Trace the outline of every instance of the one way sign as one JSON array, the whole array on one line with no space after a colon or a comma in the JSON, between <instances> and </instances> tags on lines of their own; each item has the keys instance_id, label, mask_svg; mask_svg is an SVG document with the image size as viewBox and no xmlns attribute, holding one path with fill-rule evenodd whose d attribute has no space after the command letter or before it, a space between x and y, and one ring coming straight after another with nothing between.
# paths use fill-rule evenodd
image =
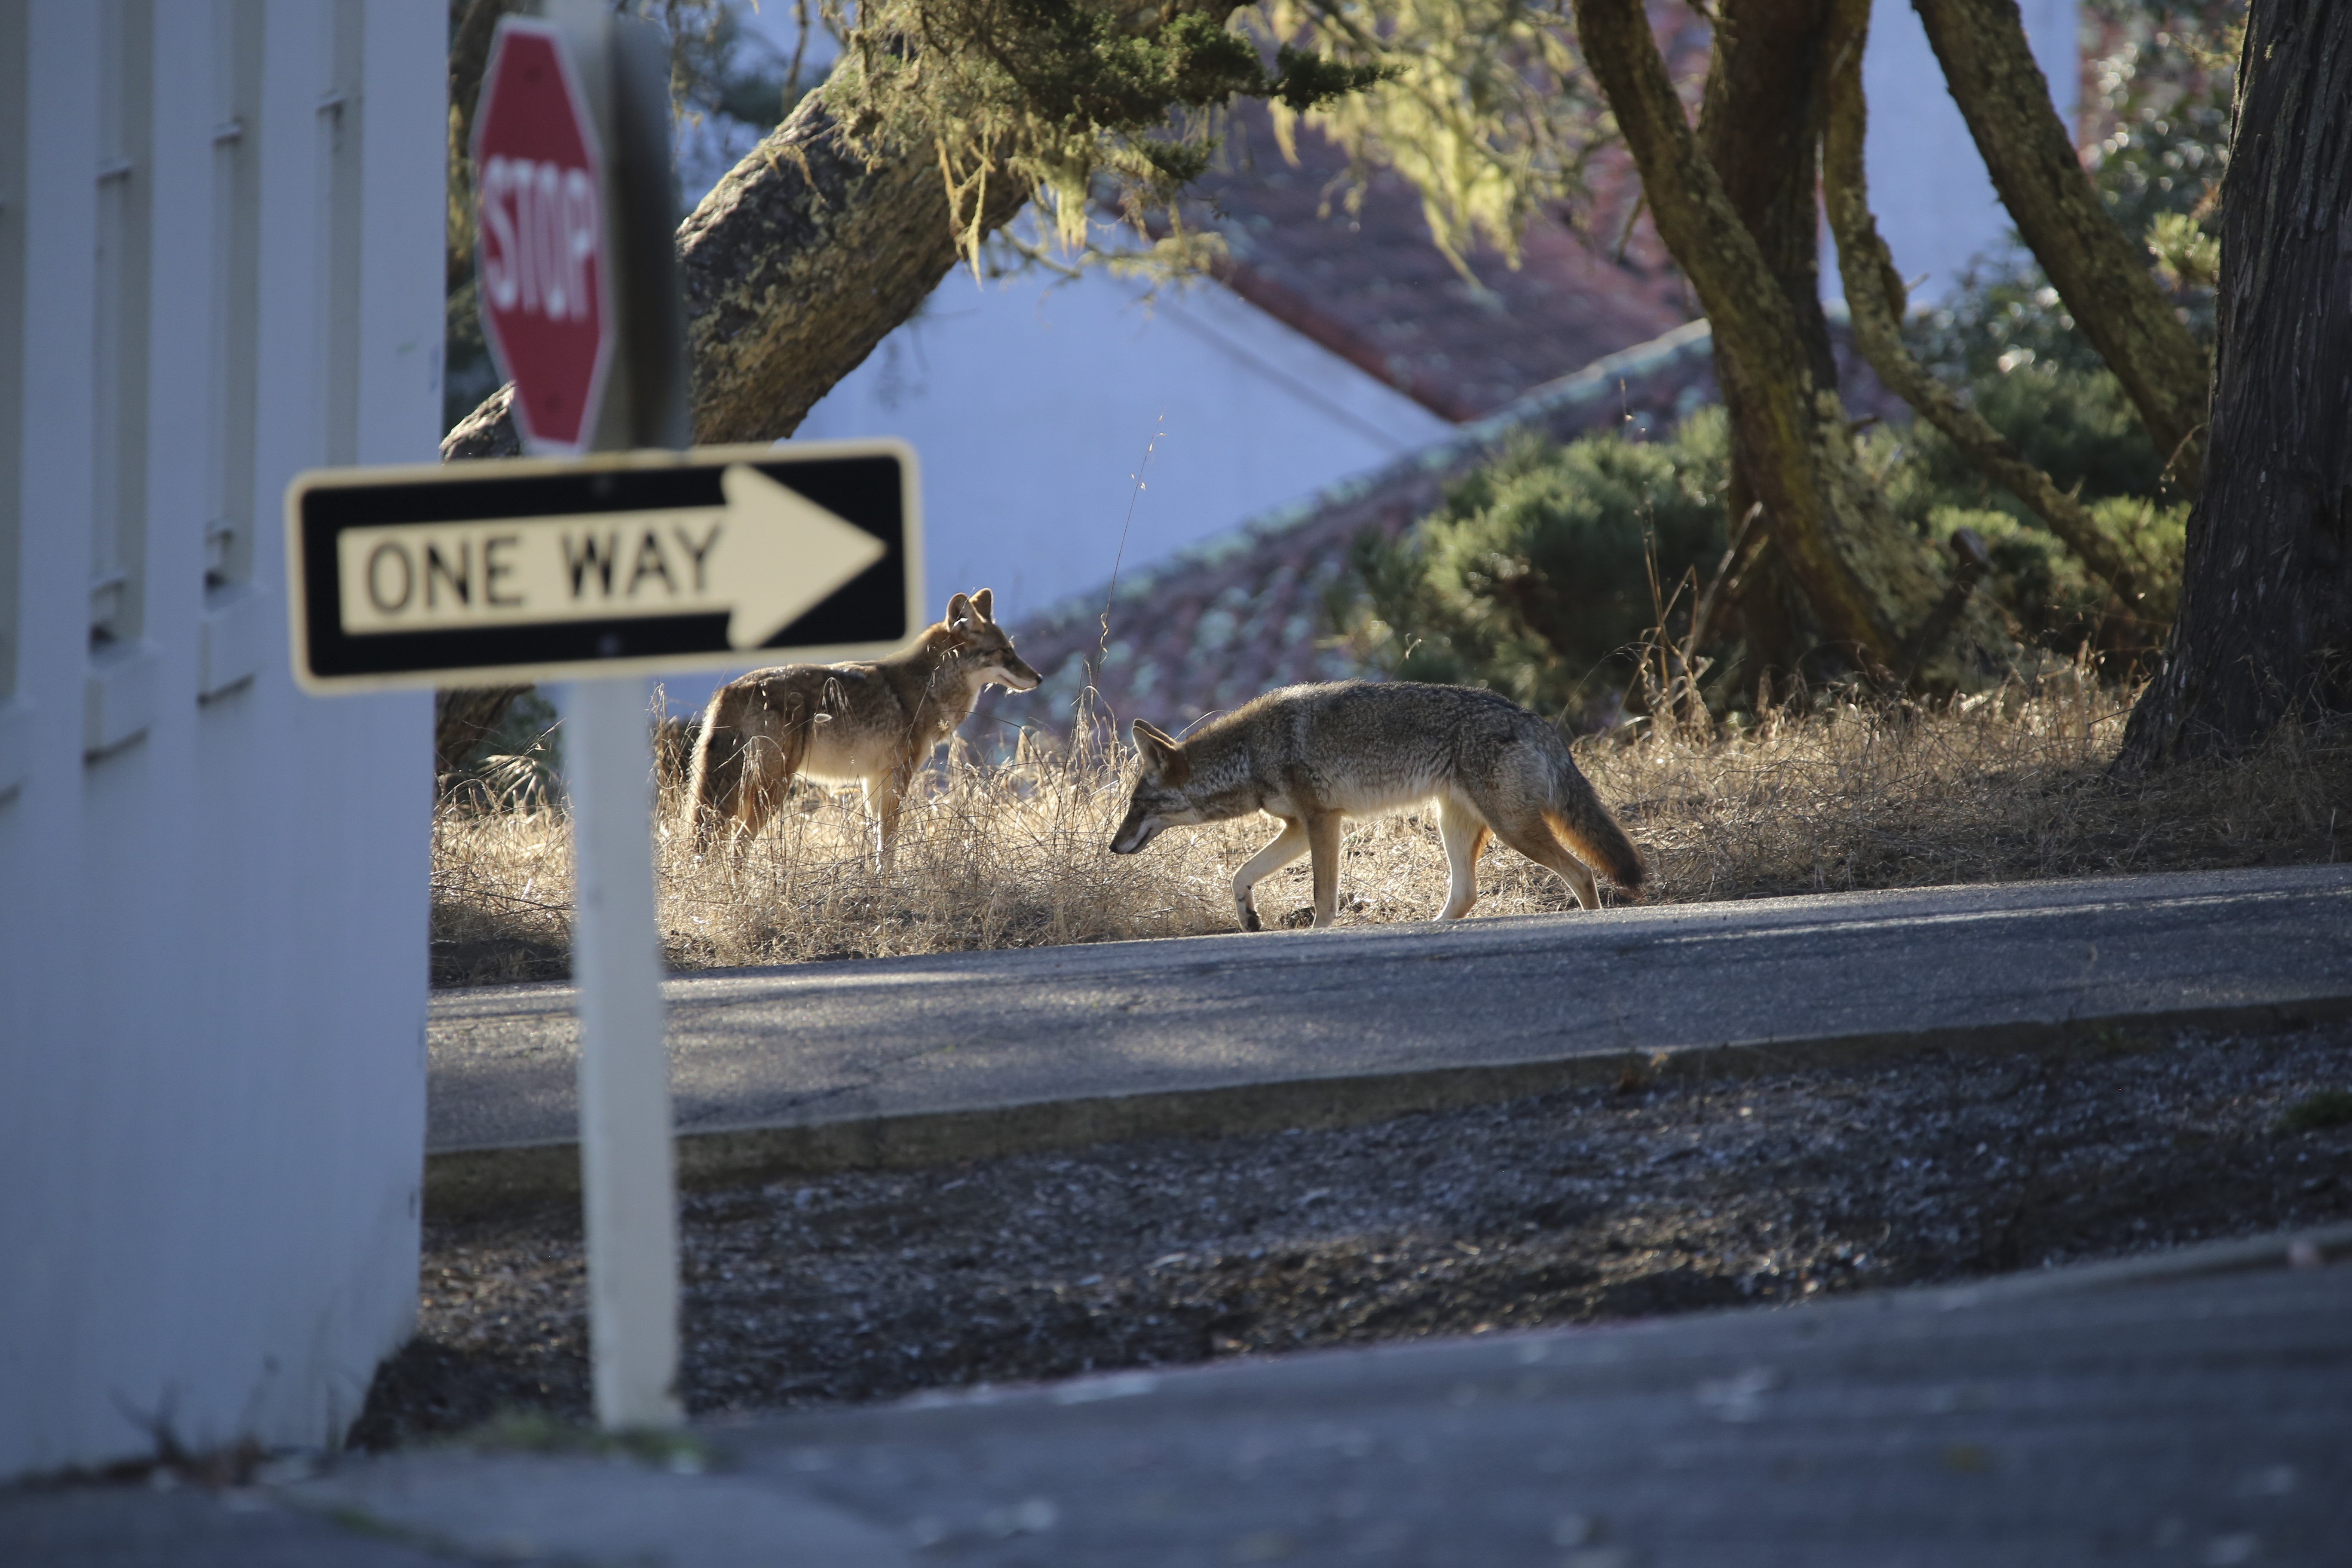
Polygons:
<instances>
[{"instance_id":1,"label":"one way sign","mask_svg":"<svg viewBox=\"0 0 2352 1568\"><path fill-rule=\"evenodd\" d=\"M293 641L297 681L311 691L529 681L740 665L776 652L815 662L871 656L899 645L920 625L918 502L913 452L899 442L635 451L577 459L310 472L298 479L287 495Z\"/></svg>"}]
</instances>

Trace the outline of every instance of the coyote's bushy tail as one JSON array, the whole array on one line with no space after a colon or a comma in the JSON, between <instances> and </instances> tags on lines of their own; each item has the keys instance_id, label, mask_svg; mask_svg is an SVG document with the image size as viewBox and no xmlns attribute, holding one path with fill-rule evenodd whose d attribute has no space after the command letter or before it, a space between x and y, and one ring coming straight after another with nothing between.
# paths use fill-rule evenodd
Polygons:
<instances>
[{"instance_id":1,"label":"coyote's bushy tail","mask_svg":"<svg viewBox=\"0 0 2352 1568\"><path fill-rule=\"evenodd\" d=\"M1628 895L1638 891L1646 875L1643 858L1574 763L1566 744L1555 735L1550 758L1552 765L1551 797L1542 813L1550 826L1587 865L1599 869Z\"/></svg>"}]
</instances>

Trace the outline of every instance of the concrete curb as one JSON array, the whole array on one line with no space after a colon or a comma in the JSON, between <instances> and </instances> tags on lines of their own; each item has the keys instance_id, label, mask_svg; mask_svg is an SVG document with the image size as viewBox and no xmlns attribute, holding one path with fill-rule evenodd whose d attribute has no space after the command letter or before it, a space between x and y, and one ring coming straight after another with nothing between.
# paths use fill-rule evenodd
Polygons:
<instances>
[{"instance_id":1,"label":"concrete curb","mask_svg":"<svg viewBox=\"0 0 2352 1568\"><path fill-rule=\"evenodd\" d=\"M2352 996L2247 1006L2168 1010L2087 1018L1719 1044L1650 1053L1621 1052L1500 1064L1460 1064L1412 1071L1278 1079L1192 1089L1042 1100L961 1110L681 1131L676 1141L679 1184L696 1190L860 1169L906 1169L1146 1138L1237 1136L1357 1125L1402 1115L1499 1103L1567 1089L1624 1083L1629 1077L1741 1080L1808 1068L1845 1067L1929 1052L2095 1054L2148 1048L2150 1035L2191 1026L2262 1034L2352 1015ZM425 1163L424 1205L427 1219L443 1222L478 1217L502 1209L580 1201L577 1142L562 1141L431 1152Z\"/></svg>"},{"instance_id":2,"label":"concrete curb","mask_svg":"<svg viewBox=\"0 0 2352 1568\"><path fill-rule=\"evenodd\" d=\"M2352 1221L2312 1228L2201 1243L2144 1255L1999 1276L1976 1284L1918 1287L1919 1298L1938 1310L1957 1310L2011 1301L2058 1297L2278 1268L2323 1267L2352 1260Z\"/></svg>"}]
</instances>

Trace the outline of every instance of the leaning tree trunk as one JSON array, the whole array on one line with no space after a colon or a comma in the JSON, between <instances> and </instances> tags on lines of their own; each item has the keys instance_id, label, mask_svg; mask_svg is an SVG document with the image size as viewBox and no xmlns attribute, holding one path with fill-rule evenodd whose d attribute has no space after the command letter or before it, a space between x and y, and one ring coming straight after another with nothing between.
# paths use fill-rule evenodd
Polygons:
<instances>
[{"instance_id":1,"label":"leaning tree trunk","mask_svg":"<svg viewBox=\"0 0 2352 1568\"><path fill-rule=\"evenodd\" d=\"M1826 317L1819 303L1820 223L1816 193L1821 122L1822 46L1829 0L1724 0L1715 29L1699 124L1699 140L1732 207L1761 249L1766 266L1794 309L1799 340L1817 386L1835 387L1837 374ZM1802 600L1780 556L1768 550L1740 574L1735 605L1748 658L1760 674L1795 672L1814 637ZM1732 442L1727 525L1734 537L1761 499L1760 475L1772 458L1757 445L1771 426L1743 405L1745 384L1722 365L1719 347L1717 378L1730 405ZM1772 524L1759 513L1759 542L1772 539Z\"/></svg>"},{"instance_id":2,"label":"leaning tree trunk","mask_svg":"<svg viewBox=\"0 0 2352 1568\"><path fill-rule=\"evenodd\" d=\"M1830 640L1864 670L1894 669L1911 657L1910 635L1927 621L1944 595L1925 547L1887 513L1883 498L1859 468L1834 384L1822 384L1807 346L1799 308L1777 279L1760 244L1738 215L1695 135L1660 57L1641 0L1572 0L1577 30L1586 58L1633 153L1659 233L1694 288L1713 328L1727 403L1740 441L1755 457L1751 480L1775 549ZM1927 683L1943 684L1948 672L1939 669Z\"/></svg>"},{"instance_id":3,"label":"leaning tree trunk","mask_svg":"<svg viewBox=\"0 0 2352 1568\"><path fill-rule=\"evenodd\" d=\"M2158 676L2143 694L2126 731L2124 763L2138 767L2247 746L2284 718L2352 710L2352 19L2345 0L2252 0L2241 69L2231 164L2223 179L2217 373L2205 484L2188 530L2181 602Z\"/></svg>"},{"instance_id":4,"label":"leaning tree trunk","mask_svg":"<svg viewBox=\"0 0 2352 1568\"><path fill-rule=\"evenodd\" d=\"M2075 320L2132 399L2182 489L2195 495L2201 472L2207 377L2204 356L2154 279L2148 256L2112 220L2084 167L2029 45L2017 0L1912 0L1950 88L2011 217Z\"/></svg>"},{"instance_id":5,"label":"leaning tree trunk","mask_svg":"<svg viewBox=\"0 0 2352 1568\"><path fill-rule=\"evenodd\" d=\"M914 312L958 262L960 252L946 186L935 156L888 153L865 157L849 145L819 91L812 94L703 198L677 232L685 300L694 436L699 443L770 441L790 435L814 404ZM504 386L452 431L442 446L444 460L513 455L520 449ZM1028 194L1008 179L992 184L982 222L990 231L1013 220Z\"/></svg>"}]
</instances>

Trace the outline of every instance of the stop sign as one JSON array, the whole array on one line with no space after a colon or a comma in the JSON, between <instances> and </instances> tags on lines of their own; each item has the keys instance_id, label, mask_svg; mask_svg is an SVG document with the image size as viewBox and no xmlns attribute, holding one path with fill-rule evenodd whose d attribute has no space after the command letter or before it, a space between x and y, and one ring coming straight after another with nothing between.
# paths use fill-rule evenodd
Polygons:
<instances>
[{"instance_id":1,"label":"stop sign","mask_svg":"<svg viewBox=\"0 0 2352 1568\"><path fill-rule=\"evenodd\" d=\"M544 21L509 16L499 23L485 75L472 140L478 194L478 274L481 323L499 369L516 386L512 412L528 447L539 451L575 455L592 443L617 330L603 219L604 164L590 108L559 30Z\"/></svg>"}]
</instances>

